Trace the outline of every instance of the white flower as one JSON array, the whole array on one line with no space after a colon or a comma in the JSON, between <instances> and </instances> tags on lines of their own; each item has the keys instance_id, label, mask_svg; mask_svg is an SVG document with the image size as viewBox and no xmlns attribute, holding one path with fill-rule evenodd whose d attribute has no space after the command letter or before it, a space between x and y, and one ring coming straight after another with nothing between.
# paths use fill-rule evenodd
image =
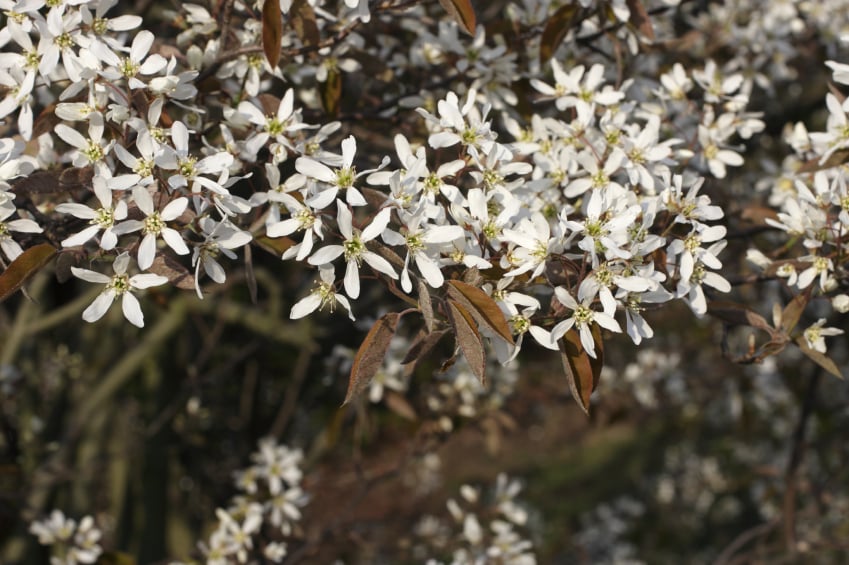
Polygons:
<instances>
[{"instance_id":1,"label":"white flower","mask_svg":"<svg viewBox=\"0 0 849 565\"><path fill-rule=\"evenodd\" d=\"M138 327L144 327L144 320L138 299L130 291L144 289L164 284L169 281L166 277L154 274L137 274L131 277L126 274L130 259L128 253L124 252L116 258L113 264L114 275L112 277L93 271L75 267L71 267L72 274L77 277L88 282L106 285L105 289L83 313L82 318L89 323L99 320L107 311L115 299L122 297L122 310L126 319Z\"/></svg>"},{"instance_id":2,"label":"white flower","mask_svg":"<svg viewBox=\"0 0 849 565\"><path fill-rule=\"evenodd\" d=\"M339 205L337 220L339 229L345 239L342 245L328 245L315 252L308 260L310 264L319 266L328 264L338 257L344 254L347 266L344 282L345 290L349 297L356 299L359 295L360 287L359 268L363 260L376 270L394 279L399 279L397 275L389 262L375 253L367 249L366 244L381 234L389 223L391 209L385 208L376 215L370 225L361 231L353 229L351 212L345 205Z\"/></svg>"},{"instance_id":3,"label":"white flower","mask_svg":"<svg viewBox=\"0 0 849 565\"><path fill-rule=\"evenodd\" d=\"M844 334L844 330L832 327L823 327L826 321L823 317L803 331L803 334L807 344L811 349L824 354L827 350L824 337Z\"/></svg>"},{"instance_id":4,"label":"white flower","mask_svg":"<svg viewBox=\"0 0 849 565\"><path fill-rule=\"evenodd\" d=\"M199 283L200 267L203 266L205 273L215 282L220 284L226 281L226 274L224 269L218 261L218 257L222 254L231 259L236 259L236 255L232 250L245 245L251 241L252 235L248 232L240 229L226 220L217 222L207 216L198 221L205 238L204 242L195 246L191 264L195 267L195 288L199 298L203 298Z\"/></svg>"},{"instance_id":5,"label":"white flower","mask_svg":"<svg viewBox=\"0 0 849 565\"><path fill-rule=\"evenodd\" d=\"M309 295L294 304L290 312L290 319L297 319L302 318L318 309L322 309L329 305L329 309L332 313L336 304L341 304L343 308L347 311L350 319L355 320L351 310L350 303L344 295L338 294L334 291L335 279L335 270L332 265L328 265L319 267L320 281L317 287L313 289Z\"/></svg>"},{"instance_id":6,"label":"white flower","mask_svg":"<svg viewBox=\"0 0 849 565\"><path fill-rule=\"evenodd\" d=\"M147 188L137 185L133 190L133 199L139 208L147 217L143 220L129 220L114 227L115 233L121 235L141 230L144 236L138 250L138 261L140 269L145 270L152 266L156 253L156 240L160 236L173 251L180 255L188 254L189 250L185 243L181 234L177 230L167 227L166 222L176 219L184 212L188 204L188 199L184 197L177 198L168 203L161 211L155 210L153 200Z\"/></svg>"},{"instance_id":7,"label":"white flower","mask_svg":"<svg viewBox=\"0 0 849 565\"><path fill-rule=\"evenodd\" d=\"M564 287L555 287L555 296L560 303L572 310L572 315L554 326L551 331L552 339L555 343L567 332L574 327L579 331L580 340L584 349L591 357L596 358L594 343L591 330L591 324L596 323L602 327L615 332L622 332L621 328L612 316L591 309L591 300L579 304Z\"/></svg>"},{"instance_id":8,"label":"white flower","mask_svg":"<svg viewBox=\"0 0 849 565\"><path fill-rule=\"evenodd\" d=\"M78 218L89 220L90 225L81 231L69 237L62 241L62 247L70 247L82 245L96 235L99 231L103 230L100 243L101 249L110 250L114 248L118 240L113 228L115 220L123 220L127 215L127 203L120 199L113 207L112 196L112 191L108 188L106 179L101 176L95 176L92 181L93 189L101 207L96 209L77 203L62 203L55 208L58 212L70 214Z\"/></svg>"},{"instance_id":9,"label":"white flower","mask_svg":"<svg viewBox=\"0 0 849 565\"><path fill-rule=\"evenodd\" d=\"M31 233L42 233L42 229L35 221L27 219L20 219L9 221L4 221L16 211L15 206L9 203L0 207L0 248L10 261L14 261L23 251L19 244L12 238L10 232Z\"/></svg>"}]
</instances>

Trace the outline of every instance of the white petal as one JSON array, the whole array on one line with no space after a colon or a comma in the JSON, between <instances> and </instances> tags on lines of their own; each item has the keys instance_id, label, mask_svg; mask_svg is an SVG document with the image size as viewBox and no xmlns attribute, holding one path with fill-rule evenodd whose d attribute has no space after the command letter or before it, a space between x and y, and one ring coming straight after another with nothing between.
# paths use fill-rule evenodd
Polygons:
<instances>
[{"instance_id":1,"label":"white petal","mask_svg":"<svg viewBox=\"0 0 849 565\"><path fill-rule=\"evenodd\" d=\"M71 267L72 274L76 277L91 283L108 284L112 278L104 274L86 269Z\"/></svg>"},{"instance_id":2,"label":"white petal","mask_svg":"<svg viewBox=\"0 0 849 565\"><path fill-rule=\"evenodd\" d=\"M143 239L139 246L138 255L138 264L140 269L147 270L153 263L156 253L156 237L152 234L147 234Z\"/></svg>"},{"instance_id":3,"label":"white petal","mask_svg":"<svg viewBox=\"0 0 849 565\"><path fill-rule=\"evenodd\" d=\"M176 253L180 255L185 255L189 253L189 250L179 232L170 228L164 228L161 233L162 237L171 249Z\"/></svg>"},{"instance_id":4,"label":"white petal","mask_svg":"<svg viewBox=\"0 0 849 565\"><path fill-rule=\"evenodd\" d=\"M113 301L115 295L114 290L110 289L98 295L98 296L85 310L82 315L83 319L88 322L94 322L100 319L108 310Z\"/></svg>"},{"instance_id":5,"label":"white petal","mask_svg":"<svg viewBox=\"0 0 849 565\"><path fill-rule=\"evenodd\" d=\"M138 299L129 292L123 294L122 305L123 314L128 321L134 325L140 328L144 326L144 319Z\"/></svg>"},{"instance_id":6,"label":"white petal","mask_svg":"<svg viewBox=\"0 0 849 565\"><path fill-rule=\"evenodd\" d=\"M168 279L167 277L151 273L144 273L135 275L129 279L130 284L133 288L140 289L146 289L154 286L158 286L167 283Z\"/></svg>"},{"instance_id":7,"label":"white petal","mask_svg":"<svg viewBox=\"0 0 849 565\"><path fill-rule=\"evenodd\" d=\"M292 308L290 312L290 319L300 319L316 310L321 305L321 296L317 293L311 293L311 294L297 302Z\"/></svg>"}]
</instances>

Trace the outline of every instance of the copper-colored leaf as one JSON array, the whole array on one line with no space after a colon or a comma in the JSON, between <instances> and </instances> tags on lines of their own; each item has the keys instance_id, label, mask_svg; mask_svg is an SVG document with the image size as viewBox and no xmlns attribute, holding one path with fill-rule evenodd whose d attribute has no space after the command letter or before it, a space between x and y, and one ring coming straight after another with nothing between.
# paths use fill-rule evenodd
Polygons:
<instances>
[{"instance_id":1,"label":"copper-colored leaf","mask_svg":"<svg viewBox=\"0 0 849 565\"><path fill-rule=\"evenodd\" d=\"M342 90L342 74L335 70L328 70L327 78L321 90L322 100L326 112L332 117L336 117L339 113Z\"/></svg>"},{"instance_id":2,"label":"copper-colored leaf","mask_svg":"<svg viewBox=\"0 0 849 565\"><path fill-rule=\"evenodd\" d=\"M800 335L795 340L803 354L804 354L818 365L834 376L842 380L844 378L840 370L834 361L824 354L817 351L809 347L804 337Z\"/></svg>"},{"instance_id":3,"label":"copper-colored leaf","mask_svg":"<svg viewBox=\"0 0 849 565\"><path fill-rule=\"evenodd\" d=\"M562 364L573 397L584 412L588 415L591 395L597 386L603 364L603 343L598 325L592 325L592 331L596 358L590 357L583 347L577 330L573 329L566 333L558 343L560 350Z\"/></svg>"},{"instance_id":4,"label":"copper-colored leaf","mask_svg":"<svg viewBox=\"0 0 849 565\"><path fill-rule=\"evenodd\" d=\"M58 176L55 172L37 171L29 175L15 180L11 183L13 192L20 194L49 194L59 192L66 189L59 182Z\"/></svg>"},{"instance_id":5,"label":"copper-colored leaf","mask_svg":"<svg viewBox=\"0 0 849 565\"><path fill-rule=\"evenodd\" d=\"M653 27L648 13L641 0L625 0L630 12L629 23L635 27L643 36L653 41L655 38Z\"/></svg>"},{"instance_id":6,"label":"copper-colored leaf","mask_svg":"<svg viewBox=\"0 0 849 565\"><path fill-rule=\"evenodd\" d=\"M514 343L511 332L504 314L495 301L481 289L456 280L448 280L446 284L447 293L455 300L464 306L465 308L478 323L490 330L510 344Z\"/></svg>"},{"instance_id":7,"label":"copper-colored leaf","mask_svg":"<svg viewBox=\"0 0 849 565\"><path fill-rule=\"evenodd\" d=\"M347 393L344 403L346 404L355 396L362 392L369 383L381 365L392 338L396 330L400 315L396 313L388 313L377 320L368 333L357 352L352 365Z\"/></svg>"},{"instance_id":8,"label":"copper-colored leaf","mask_svg":"<svg viewBox=\"0 0 849 565\"><path fill-rule=\"evenodd\" d=\"M797 324L803 312L810 300L810 286L806 291L796 296L787 304L782 313L781 318L781 324L783 329L789 333Z\"/></svg>"},{"instance_id":9,"label":"copper-colored leaf","mask_svg":"<svg viewBox=\"0 0 849 565\"><path fill-rule=\"evenodd\" d=\"M169 283L178 288L186 290L195 290L195 280L193 275L184 265L168 255L159 254L155 258L149 270L153 273L168 278Z\"/></svg>"},{"instance_id":10,"label":"copper-colored leaf","mask_svg":"<svg viewBox=\"0 0 849 565\"><path fill-rule=\"evenodd\" d=\"M810 160L802 164L797 171L797 173L811 173L839 166L849 162L849 149L844 149L835 151L829 155L828 159L823 162L818 158Z\"/></svg>"},{"instance_id":11,"label":"copper-colored leaf","mask_svg":"<svg viewBox=\"0 0 849 565\"><path fill-rule=\"evenodd\" d=\"M316 20L316 16L314 10L307 0L294 0L291 6L289 13L291 20L291 25L298 37L304 45L309 46L317 45L320 41L320 35Z\"/></svg>"},{"instance_id":12,"label":"copper-colored leaf","mask_svg":"<svg viewBox=\"0 0 849 565\"><path fill-rule=\"evenodd\" d=\"M401 363L406 364L423 359L431 352L448 330L440 330L422 334L411 346Z\"/></svg>"},{"instance_id":13,"label":"copper-colored leaf","mask_svg":"<svg viewBox=\"0 0 849 565\"><path fill-rule=\"evenodd\" d=\"M56 253L56 249L51 244L43 243L27 249L12 262L0 275L0 303L6 299L19 289L30 278L50 261Z\"/></svg>"},{"instance_id":14,"label":"copper-colored leaf","mask_svg":"<svg viewBox=\"0 0 849 565\"><path fill-rule=\"evenodd\" d=\"M56 125L63 121L55 115L56 104L49 104L38 116L35 120L33 125L32 138L34 139L45 133L52 133Z\"/></svg>"},{"instance_id":15,"label":"copper-colored leaf","mask_svg":"<svg viewBox=\"0 0 849 565\"><path fill-rule=\"evenodd\" d=\"M542 33L540 47L540 53L539 58L541 63L545 63L549 60L560 45L570 29L575 27L580 11L580 7L578 3L573 1L569 1L548 18Z\"/></svg>"},{"instance_id":16,"label":"copper-colored leaf","mask_svg":"<svg viewBox=\"0 0 849 565\"><path fill-rule=\"evenodd\" d=\"M478 377L482 384L485 384L485 375L486 357L481 338L470 313L458 302L449 299L448 303L450 320L455 332L456 339L473 373Z\"/></svg>"},{"instance_id":17,"label":"copper-colored leaf","mask_svg":"<svg viewBox=\"0 0 849 565\"><path fill-rule=\"evenodd\" d=\"M262 45L264 53L269 63L272 68L276 67L280 57L282 41L282 29L283 23L279 0L264 0L262 11Z\"/></svg>"},{"instance_id":18,"label":"copper-colored leaf","mask_svg":"<svg viewBox=\"0 0 849 565\"><path fill-rule=\"evenodd\" d=\"M476 18L474 10L471 4L470 0L440 0L440 3L449 14L456 21L460 28L468 34L474 36L476 27Z\"/></svg>"},{"instance_id":19,"label":"copper-colored leaf","mask_svg":"<svg viewBox=\"0 0 849 565\"><path fill-rule=\"evenodd\" d=\"M392 412L405 419L413 421L417 420L417 414L414 408L402 394L392 390L384 391L384 400L387 406Z\"/></svg>"},{"instance_id":20,"label":"copper-colored leaf","mask_svg":"<svg viewBox=\"0 0 849 565\"><path fill-rule=\"evenodd\" d=\"M255 236L253 241L260 247L275 256L279 257L289 248L296 244L294 240L288 237L271 238L265 235Z\"/></svg>"},{"instance_id":21,"label":"copper-colored leaf","mask_svg":"<svg viewBox=\"0 0 849 565\"><path fill-rule=\"evenodd\" d=\"M713 301L708 304L708 313L713 316L729 324L737 326L751 326L771 333L772 328L765 318L753 311L739 304L725 301Z\"/></svg>"},{"instance_id":22,"label":"copper-colored leaf","mask_svg":"<svg viewBox=\"0 0 849 565\"><path fill-rule=\"evenodd\" d=\"M424 319L428 332L432 332L434 327L434 314L429 290L427 285L423 280L419 280L418 285L418 305Z\"/></svg>"}]
</instances>

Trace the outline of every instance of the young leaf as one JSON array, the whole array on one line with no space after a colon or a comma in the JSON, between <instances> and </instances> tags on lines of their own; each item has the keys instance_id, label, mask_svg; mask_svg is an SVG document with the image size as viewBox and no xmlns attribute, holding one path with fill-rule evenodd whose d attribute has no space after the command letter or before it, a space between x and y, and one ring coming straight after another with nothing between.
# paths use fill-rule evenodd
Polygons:
<instances>
[{"instance_id":1,"label":"young leaf","mask_svg":"<svg viewBox=\"0 0 849 565\"><path fill-rule=\"evenodd\" d=\"M708 313L713 316L729 324L734 325L751 326L772 333L773 328L770 325L762 316L742 305L726 301L713 301L708 304Z\"/></svg>"},{"instance_id":2,"label":"young leaf","mask_svg":"<svg viewBox=\"0 0 849 565\"><path fill-rule=\"evenodd\" d=\"M514 343L510 329L503 313L494 300L481 289L456 280L449 280L446 287L448 295L461 304L480 325L484 326L512 345Z\"/></svg>"},{"instance_id":3,"label":"young leaf","mask_svg":"<svg viewBox=\"0 0 849 565\"><path fill-rule=\"evenodd\" d=\"M603 364L603 344L599 326L593 324L592 331L595 348L596 358L590 357L582 346L578 332L573 329L566 333L559 343L562 365L566 374L572 396L584 412L589 415L590 398L593 391L597 386Z\"/></svg>"},{"instance_id":4,"label":"young leaf","mask_svg":"<svg viewBox=\"0 0 849 565\"><path fill-rule=\"evenodd\" d=\"M56 253L56 249L51 244L43 243L27 249L12 262L0 275L0 303L6 299L19 289L30 278L50 261Z\"/></svg>"},{"instance_id":5,"label":"young leaf","mask_svg":"<svg viewBox=\"0 0 849 565\"><path fill-rule=\"evenodd\" d=\"M368 333L361 345L354 359L350 375L347 393L343 404L347 404L352 398L360 393L370 382L382 363L391 340L395 333L400 316L398 313L388 313L377 320Z\"/></svg>"},{"instance_id":6,"label":"young leaf","mask_svg":"<svg viewBox=\"0 0 849 565\"><path fill-rule=\"evenodd\" d=\"M342 75L336 70L329 70L326 80L321 91L322 100L325 110L330 116L334 117L338 116L340 108L340 104L342 96Z\"/></svg>"},{"instance_id":7,"label":"young leaf","mask_svg":"<svg viewBox=\"0 0 849 565\"><path fill-rule=\"evenodd\" d=\"M448 300L449 318L455 331L456 339L474 374L478 377L482 384L486 383L485 376L486 357L480 335L471 316L459 302Z\"/></svg>"},{"instance_id":8,"label":"young leaf","mask_svg":"<svg viewBox=\"0 0 849 565\"><path fill-rule=\"evenodd\" d=\"M560 7L547 21L541 37L539 61L544 63L551 59L554 53L560 45L570 29L574 27L578 19L580 7L577 2L571 1Z\"/></svg>"},{"instance_id":9,"label":"young leaf","mask_svg":"<svg viewBox=\"0 0 849 565\"><path fill-rule=\"evenodd\" d=\"M798 322L805 308L809 302L811 293L809 287L806 291L798 295L794 296L784 309L781 317L782 321L782 327L787 333L791 332Z\"/></svg>"},{"instance_id":10,"label":"young leaf","mask_svg":"<svg viewBox=\"0 0 849 565\"><path fill-rule=\"evenodd\" d=\"M412 421L417 421L417 415L415 409L403 395L393 390L389 390L384 393L384 400L388 408L397 415L405 419Z\"/></svg>"},{"instance_id":11,"label":"young leaf","mask_svg":"<svg viewBox=\"0 0 849 565\"><path fill-rule=\"evenodd\" d=\"M280 57L282 41L282 29L283 23L279 0L264 0L262 11L262 45L264 53L269 63L272 68L276 67Z\"/></svg>"},{"instance_id":12,"label":"young leaf","mask_svg":"<svg viewBox=\"0 0 849 565\"><path fill-rule=\"evenodd\" d=\"M440 0L440 3L443 7L452 17L458 24L461 29L471 36L475 36L476 20L475 13L470 0Z\"/></svg>"},{"instance_id":13,"label":"young leaf","mask_svg":"<svg viewBox=\"0 0 849 565\"><path fill-rule=\"evenodd\" d=\"M629 22L644 36L653 42L655 37L651 20L647 11L641 0L625 0L630 12L630 18Z\"/></svg>"},{"instance_id":14,"label":"young leaf","mask_svg":"<svg viewBox=\"0 0 849 565\"><path fill-rule=\"evenodd\" d=\"M834 376L842 380L845 379L844 378L839 368L834 361L824 354L817 351L809 347L804 337L800 335L795 340L801 351L818 365Z\"/></svg>"},{"instance_id":15,"label":"young leaf","mask_svg":"<svg viewBox=\"0 0 849 565\"><path fill-rule=\"evenodd\" d=\"M423 280L419 280L418 285L418 298L419 310L421 311L428 332L432 332L434 325L434 316L431 297L427 285Z\"/></svg>"},{"instance_id":16,"label":"young leaf","mask_svg":"<svg viewBox=\"0 0 849 565\"><path fill-rule=\"evenodd\" d=\"M167 255L161 254L156 256L149 270L152 273L167 277L171 285L184 290L195 290L195 279L191 272L180 262Z\"/></svg>"},{"instance_id":17,"label":"young leaf","mask_svg":"<svg viewBox=\"0 0 849 565\"><path fill-rule=\"evenodd\" d=\"M422 333L418 339L414 341L401 363L406 364L419 360L425 357L431 352L448 330L440 330L427 333Z\"/></svg>"},{"instance_id":18,"label":"young leaf","mask_svg":"<svg viewBox=\"0 0 849 565\"><path fill-rule=\"evenodd\" d=\"M317 45L320 41L320 35L316 20L315 12L307 0L294 0L289 13L291 20L291 24L298 37L305 46L310 46Z\"/></svg>"}]
</instances>

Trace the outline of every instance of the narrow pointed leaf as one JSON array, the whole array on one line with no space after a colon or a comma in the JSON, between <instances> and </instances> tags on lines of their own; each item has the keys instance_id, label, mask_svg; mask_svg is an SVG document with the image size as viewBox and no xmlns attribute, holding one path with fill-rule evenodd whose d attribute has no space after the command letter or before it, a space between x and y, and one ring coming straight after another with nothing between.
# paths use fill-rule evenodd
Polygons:
<instances>
[{"instance_id":1,"label":"narrow pointed leaf","mask_svg":"<svg viewBox=\"0 0 849 565\"><path fill-rule=\"evenodd\" d=\"M279 0L264 0L262 12L262 45L264 53L269 63L272 68L276 67L280 57L282 41L282 14L280 8Z\"/></svg>"},{"instance_id":2,"label":"narrow pointed leaf","mask_svg":"<svg viewBox=\"0 0 849 565\"><path fill-rule=\"evenodd\" d=\"M655 38L653 27L648 13L644 5L641 0L625 0L631 14L629 22L632 25L645 37L653 41Z\"/></svg>"},{"instance_id":3,"label":"narrow pointed leaf","mask_svg":"<svg viewBox=\"0 0 849 565\"><path fill-rule=\"evenodd\" d=\"M0 275L0 303L20 289L24 283L48 263L56 255L56 250L51 244L43 243L27 249L12 262Z\"/></svg>"},{"instance_id":4,"label":"narrow pointed leaf","mask_svg":"<svg viewBox=\"0 0 849 565\"><path fill-rule=\"evenodd\" d=\"M560 45L570 29L576 25L580 11L577 2L571 1L561 7L547 20L541 36L540 51L539 59L542 64L551 59L554 53Z\"/></svg>"},{"instance_id":5,"label":"narrow pointed leaf","mask_svg":"<svg viewBox=\"0 0 849 565\"><path fill-rule=\"evenodd\" d=\"M195 290L195 279L191 272L181 263L167 255L161 254L157 255L148 271L168 278L170 284L178 288L186 290Z\"/></svg>"},{"instance_id":6,"label":"narrow pointed leaf","mask_svg":"<svg viewBox=\"0 0 849 565\"><path fill-rule=\"evenodd\" d=\"M771 333L773 329L765 318L742 305L726 301L712 301L708 306L708 313L713 316L729 324L734 325L751 326Z\"/></svg>"},{"instance_id":7,"label":"narrow pointed leaf","mask_svg":"<svg viewBox=\"0 0 849 565\"><path fill-rule=\"evenodd\" d=\"M424 319L428 332L432 332L434 327L434 316L431 298L427 285L423 280L419 280L418 285L418 305Z\"/></svg>"},{"instance_id":8,"label":"narrow pointed leaf","mask_svg":"<svg viewBox=\"0 0 849 565\"><path fill-rule=\"evenodd\" d=\"M440 0L440 3L449 14L456 21L460 28L468 34L474 36L476 25L476 18L474 10L471 4L470 0Z\"/></svg>"},{"instance_id":9,"label":"narrow pointed leaf","mask_svg":"<svg viewBox=\"0 0 849 565\"><path fill-rule=\"evenodd\" d=\"M455 280L449 280L446 287L449 296L464 306L478 324L484 326L512 345L514 341L506 319L502 311L494 300L482 290L474 286Z\"/></svg>"},{"instance_id":10,"label":"narrow pointed leaf","mask_svg":"<svg viewBox=\"0 0 849 565\"><path fill-rule=\"evenodd\" d=\"M428 356L444 335L448 333L448 330L440 330L427 333L423 333L414 342L401 362L403 364L408 364L415 361L419 361Z\"/></svg>"},{"instance_id":11,"label":"narrow pointed leaf","mask_svg":"<svg viewBox=\"0 0 849 565\"><path fill-rule=\"evenodd\" d=\"M298 37L304 45L309 46L317 45L320 41L320 35L316 20L316 16L314 11L307 0L294 0L290 9L289 15L291 19L291 25Z\"/></svg>"},{"instance_id":12,"label":"narrow pointed leaf","mask_svg":"<svg viewBox=\"0 0 849 565\"><path fill-rule=\"evenodd\" d=\"M590 399L592 393L597 386L603 364L603 344L599 326L594 325L592 331L595 348L596 358L590 357L583 347L577 330L573 329L566 333L563 338L558 344L560 348L561 360L572 395L585 414L589 415Z\"/></svg>"},{"instance_id":13,"label":"narrow pointed leaf","mask_svg":"<svg viewBox=\"0 0 849 565\"><path fill-rule=\"evenodd\" d=\"M817 351L809 347L804 337L805 336L798 336L795 340L803 354L804 354L818 365L831 374L839 379L843 380L844 378L839 368L833 360L824 354Z\"/></svg>"},{"instance_id":14,"label":"narrow pointed leaf","mask_svg":"<svg viewBox=\"0 0 849 565\"><path fill-rule=\"evenodd\" d=\"M782 328L789 333L797 324L803 312L810 300L810 287L803 293L795 296L787 305L784 309L781 317L782 321Z\"/></svg>"},{"instance_id":15,"label":"narrow pointed leaf","mask_svg":"<svg viewBox=\"0 0 849 565\"><path fill-rule=\"evenodd\" d=\"M418 419L417 414L414 408L406 398L401 394L392 390L384 392L384 400L388 408L397 415L403 418L411 421L415 421Z\"/></svg>"},{"instance_id":16,"label":"narrow pointed leaf","mask_svg":"<svg viewBox=\"0 0 849 565\"><path fill-rule=\"evenodd\" d=\"M342 92L342 74L335 70L329 70L326 80L321 91L321 95L325 110L330 116L334 117L339 114L340 104Z\"/></svg>"},{"instance_id":17,"label":"narrow pointed leaf","mask_svg":"<svg viewBox=\"0 0 849 565\"><path fill-rule=\"evenodd\" d=\"M458 302L449 299L448 303L450 320L455 332L456 339L474 374L478 377L482 384L486 383L485 374L486 357L481 338L470 313Z\"/></svg>"},{"instance_id":18,"label":"narrow pointed leaf","mask_svg":"<svg viewBox=\"0 0 849 565\"><path fill-rule=\"evenodd\" d=\"M400 316L398 313L388 313L377 320L368 333L361 345L354 359L350 375L348 390L343 404L347 404L351 399L362 392L368 385L382 363L392 338L395 333Z\"/></svg>"}]
</instances>

